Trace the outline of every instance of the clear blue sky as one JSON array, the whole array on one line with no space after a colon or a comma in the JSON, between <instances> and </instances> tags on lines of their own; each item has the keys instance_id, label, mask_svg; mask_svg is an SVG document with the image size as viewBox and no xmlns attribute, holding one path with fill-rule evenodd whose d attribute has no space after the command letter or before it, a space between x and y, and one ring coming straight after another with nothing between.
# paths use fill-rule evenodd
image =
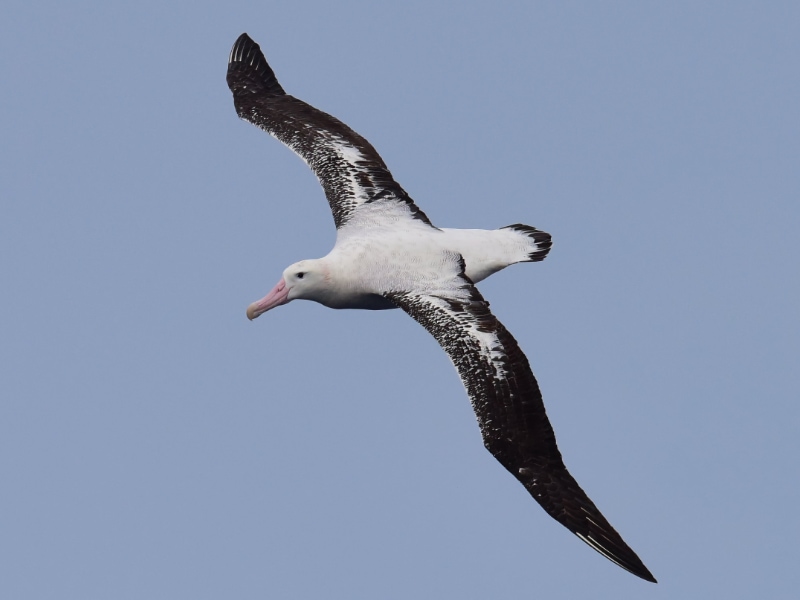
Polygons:
<instances>
[{"instance_id":1,"label":"clear blue sky","mask_svg":"<svg viewBox=\"0 0 800 600\"><path fill-rule=\"evenodd\" d=\"M37 2L6 0L0 20L0 595L7 599L428 598L790 598L798 589L800 417L800 251L800 5L795 2L402 2L391 7L373 2ZM416 202L439 226L492 228L522 221L552 233L555 245L545 263L512 267L484 282L480 288L529 356L569 469L661 582L649 585L613 566L547 516L484 449L466 395L448 359L424 330L401 312L341 312L298 301L249 323L244 308L269 290L289 263L326 254L335 239L332 219L316 180L303 163L277 142L236 117L224 76L229 48L244 30L259 42L287 91L339 117L369 139Z\"/></svg>"}]
</instances>

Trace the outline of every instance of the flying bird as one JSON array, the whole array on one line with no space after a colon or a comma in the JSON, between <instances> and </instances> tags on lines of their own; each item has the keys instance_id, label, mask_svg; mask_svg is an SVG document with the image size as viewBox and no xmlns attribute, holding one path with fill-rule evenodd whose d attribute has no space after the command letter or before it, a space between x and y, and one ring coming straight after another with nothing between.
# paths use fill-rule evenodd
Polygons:
<instances>
[{"instance_id":1,"label":"flying bird","mask_svg":"<svg viewBox=\"0 0 800 600\"><path fill-rule=\"evenodd\" d=\"M527 490L549 515L615 564L648 581L657 582L633 550L622 539L566 469L544 407L541 392L527 360L516 341L494 315L475 284L514 263L543 261L551 247L551 235L528 225L516 224L493 230L437 228L394 179L383 160L368 141L339 120L284 92L257 43L244 33L236 41L229 56L227 79L239 117L266 131L299 155L318 177L332 211L337 233L334 248L324 258L303 260L286 268L276 286L264 297L246 309L250 320L272 309L296 299L312 300L331 308L402 309L432 334L452 360L471 400L486 448Z\"/></svg>"}]
</instances>

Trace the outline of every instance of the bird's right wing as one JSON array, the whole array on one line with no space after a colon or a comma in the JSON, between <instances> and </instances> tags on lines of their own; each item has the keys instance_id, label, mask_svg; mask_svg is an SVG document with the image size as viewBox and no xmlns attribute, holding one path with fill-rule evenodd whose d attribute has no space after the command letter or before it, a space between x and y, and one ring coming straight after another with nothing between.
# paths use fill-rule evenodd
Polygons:
<instances>
[{"instance_id":1,"label":"bird's right wing","mask_svg":"<svg viewBox=\"0 0 800 600\"><path fill-rule=\"evenodd\" d=\"M497 460L520 481L547 513L597 551L621 567L648 581L656 581L636 554L613 528L567 470L557 447L555 436L546 413L539 387L525 356L512 336L490 311L488 303L464 274L462 260L461 273L441 289L424 293L394 292L385 295L433 335L452 360L470 397L486 447Z\"/></svg>"}]
</instances>

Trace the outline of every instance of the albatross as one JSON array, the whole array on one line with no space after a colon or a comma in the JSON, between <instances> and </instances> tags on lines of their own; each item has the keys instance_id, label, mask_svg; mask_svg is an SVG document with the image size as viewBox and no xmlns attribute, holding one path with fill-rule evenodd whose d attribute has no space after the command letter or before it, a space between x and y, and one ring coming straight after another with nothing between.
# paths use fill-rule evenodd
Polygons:
<instances>
[{"instance_id":1,"label":"albatross","mask_svg":"<svg viewBox=\"0 0 800 600\"><path fill-rule=\"evenodd\" d=\"M299 155L317 176L332 211L337 233L334 248L323 258L303 260L287 267L272 291L246 309L251 320L272 309L296 299L312 300L333 309L402 309L433 336L452 360L472 403L486 448L524 487L550 516L608 559L642 579L657 582L638 556L623 540L565 468L534 374L517 342L492 313L475 284L510 265L544 260L551 247L551 235L528 225L516 224L493 230L437 228L395 180L379 154L367 140L339 120L284 92L258 44L245 33L236 40L229 57L227 79L239 117L266 131Z\"/></svg>"}]
</instances>

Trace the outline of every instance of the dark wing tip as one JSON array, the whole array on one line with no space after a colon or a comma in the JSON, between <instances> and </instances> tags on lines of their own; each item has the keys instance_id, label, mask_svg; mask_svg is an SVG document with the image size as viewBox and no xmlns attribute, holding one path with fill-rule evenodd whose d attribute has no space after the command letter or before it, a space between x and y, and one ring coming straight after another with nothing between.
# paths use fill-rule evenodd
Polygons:
<instances>
[{"instance_id":1,"label":"dark wing tip","mask_svg":"<svg viewBox=\"0 0 800 600\"><path fill-rule=\"evenodd\" d=\"M251 39L247 34L243 33L236 41L231 50L228 63L227 82L232 92L247 90L253 93L263 93L273 95L281 95L286 94L275 76L258 44Z\"/></svg>"},{"instance_id":2,"label":"dark wing tip","mask_svg":"<svg viewBox=\"0 0 800 600\"><path fill-rule=\"evenodd\" d=\"M558 483L554 482L553 488L558 489L560 483L563 487L557 494L560 499L560 510L554 511L554 503L546 501L541 494L534 496L548 513L592 548L622 568L647 581L657 583L655 578L635 552L631 549L578 485L564 467ZM532 494L536 491L528 488Z\"/></svg>"},{"instance_id":3,"label":"dark wing tip","mask_svg":"<svg viewBox=\"0 0 800 600\"><path fill-rule=\"evenodd\" d=\"M587 535L583 535L577 532L574 532L579 538L595 550L622 568L646 581L654 583L658 583L652 574L637 555L619 538L621 545L615 541L610 544L606 542L602 543L593 537L591 533ZM620 537L614 531L615 537Z\"/></svg>"},{"instance_id":4,"label":"dark wing tip","mask_svg":"<svg viewBox=\"0 0 800 600\"><path fill-rule=\"evenodd\" d=\"M644 580L650 582L658 584L658 582L649 570L645 567L643 571L639 573L638 572L634 572L635 575L637 575Z\"/></svg>"},{"instance_id":5,"label":"dark wing tip","mask_svg":"<svg viewBox=\"0 0 800 600\"><path fill-rule=\"evenodd\" d=\"M559 460L559 464L553 468L541 470L522 468L517 471L517 477L530 493L548 514L596 551L627 571L649 582L658 583L639 557L612 526L581 488Z\"/></svg>"}]
</instances>

